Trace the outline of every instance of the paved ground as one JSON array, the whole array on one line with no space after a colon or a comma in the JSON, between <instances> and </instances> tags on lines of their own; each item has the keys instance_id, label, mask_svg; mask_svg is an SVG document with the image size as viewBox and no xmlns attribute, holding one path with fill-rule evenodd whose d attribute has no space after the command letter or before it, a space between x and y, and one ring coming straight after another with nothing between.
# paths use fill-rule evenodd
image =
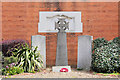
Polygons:
<instances>
[{"instance_id":1,"label":"paved ground","mask_svg":"<svg viewBox=\"0 0 120 80\"><path fill-rule=\"evenodd\" d=\"M79 71L75 69L71 69L73 70L70 72L64 73L66 72L52 72L51 68L46 68L48 69L41 71L43 72L31 73L25 73L14 75L7 78L119 78L116 76L109 76L97 75L90 72L84 71ZM6 77L4 76L3 76L1 77Z\"/></svg>"}]
</instances>

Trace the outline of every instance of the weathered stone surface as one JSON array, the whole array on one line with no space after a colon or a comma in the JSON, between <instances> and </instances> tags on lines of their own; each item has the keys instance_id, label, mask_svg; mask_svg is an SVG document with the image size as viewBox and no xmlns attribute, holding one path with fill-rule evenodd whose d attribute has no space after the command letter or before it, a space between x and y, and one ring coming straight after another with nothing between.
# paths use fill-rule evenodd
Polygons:
<instances>
[{"instance_id":1,"label":"weathered stone surface","mask_svg":"<svg viewBox=\"0 0 120 80\"><path fill-rule=\"evenodd\" d=\"M46 68L46 37L44 36L39 35L36 35L32 36L32 44L33 48L36 46L38 46L38 51L39 49L41 56L42 54L43 60L44 68Z\"/></svg>"},{"instance_id":2,"label":"weathered stone surface","mask_svg":"<svg viewBox=\"0 0 120 80\"><path fill-rule=\"evenodd\" d=\"M66 34L65 30L68 29L69 29L68 26L68 24L65 20L65 18L59 18L59 20L56 24L55 22L55 29L58 29L59 31L57 35L57 46L56 59L56 66L67 66L68 64L67 51L67 45Z\"/></svg>"},{"instance_id":3,"label":"weathered stone surface","mask_svg":"<svg viewBox=\"0 0 120 80\"><path fill-rule=\"evenodd\" d=\"M69 66L53 66L52 69L53 72L61 72L59 71L63 68L67 68L69 73L70 71L71 73L71 67Z\"/></svg>"},{"instance_id":4,"label":"weathered stone surface","mask_svg":"<svg viewBox=\"0 0 120 80\"><path fill-rule=\"evenodd\" d=\"M64 32L59 32L61 33L58 32L57 46L56 60L56 66L67 66L68 64L67 51L67 46L66 33Z\"/></svg>"},{"instance_id":5,"label":"weathered stone surface","mask_svg":"<svg viewBox=\"0 0 120 80\"><path fill-rule=\"evenodd\" d=\"M78 36L78 55L77 64L77 68L88 70L90 70L91 62L92 48L92 37L90 36L84 35L82 36Z\"/></svg>"}]
</instances>

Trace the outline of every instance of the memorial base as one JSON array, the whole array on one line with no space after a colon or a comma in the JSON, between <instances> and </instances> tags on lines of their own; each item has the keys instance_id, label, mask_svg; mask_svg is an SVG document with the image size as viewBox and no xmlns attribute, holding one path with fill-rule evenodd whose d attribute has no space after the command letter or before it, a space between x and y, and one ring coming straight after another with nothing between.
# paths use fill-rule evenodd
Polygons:
<instances>
[{"instance_id":1,"label":"memorial base","mask_svg":"<svg viewBox=\"0 0 120 80\"><path fill-rule=\"evenodd\" d=\"M53 66L52 69L53 72L71 72L71 66Z\"/></svg>"}]
</instances>

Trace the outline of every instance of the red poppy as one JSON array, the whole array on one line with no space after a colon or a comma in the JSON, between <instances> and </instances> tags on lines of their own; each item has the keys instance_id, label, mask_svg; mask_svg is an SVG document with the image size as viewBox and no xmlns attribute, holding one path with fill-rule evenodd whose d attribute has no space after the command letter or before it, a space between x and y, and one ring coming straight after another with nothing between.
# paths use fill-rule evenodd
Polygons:
<instances>
[{"instance_id":1,"label":"red poppy","mask_svg":"<svg viewBox=\"0 0 120 80\"><path fill-rule=\"evenodd\" d=\"M61 68L60 72L68 72L68 69L66 68Z\"/></svg>"}]
</instances>

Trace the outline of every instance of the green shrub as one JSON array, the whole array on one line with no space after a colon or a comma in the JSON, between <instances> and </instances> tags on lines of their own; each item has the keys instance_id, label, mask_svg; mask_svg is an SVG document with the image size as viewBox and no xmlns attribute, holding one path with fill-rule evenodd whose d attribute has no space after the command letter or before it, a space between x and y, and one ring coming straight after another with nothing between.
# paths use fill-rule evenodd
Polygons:
<instances>
[{"instance_id":1,"label":"green shrub","mask_svg":"<svg viewBox=\"0 0 120 80\"><path fill-rule=\"evenodd\" d=\"M0 51L0 57L2 57L2 51Z\"/></svg>"},{"instance_id":2,"label":"green shrub","mask_svg":"<svg viewBox=\"0 0 120 80\"><path fill-rule=\"evenodd\" d=\"M114 44L115 43L119 45L120 48L120 36L113 39Z\"/></svg>"},{"instance_id":3,"label":"green shrub","mask_svg":"<svg viewBox=\"0 0 120 80\"><path fill-rule=\"evenodd\" d=\"M102 46L107 45L108 41L103 38L98 38L94 40L93 43L93 52L96 48L100 48Z\"/></svg>"},{"instance_id":4,"label":"green shrub","mask_svg":"<svg viewBox=\"0 0 120 80\"><path fill-rule=\"evenodd\" d=\"M95 49L94 53L92 55L92 69L97 72L107 73L118 72L120 68L119 52L119 50L120 50L118 46L118 45L112 42L108 42L107 46L106 44L104 46L102 43L102 46ZM105 43L107 42L105 41L104 39Z\"/></svg>"},{"instance_id":5,"label":"green shrub","mask_svg":"<svg viewBox=\"0 0 120 80\"><path fill-rule=\"evenodd\" d=\"M4 57L4 67L8 65L9 64L13 63L17 63L17 57L11 56L9 57Z\"/></svg>"},{"instance_id":6,"label":"green shrub","mask_svg":"<svg viewBox=\"0 0 120 80\"><path fill-rule=\"evenodd\" d=\"M23 45L21 49L14 48L14 51L12 52L16 58L17 56L18 58L18 66L21 66L24 70L26 72L34 72L35 70L36 69L41 70L43 67L43 63L42 58L40 54L37 50L37 48L36 46L34 50L32 50L26 43L24 46Z\"/></svg>"},{"instance_id":7,"label":"green shrub","mask_svg":"<svg viewBox=\"0 0 120 80\"><path fill-rule=\"evenodd\" d=\"M17 67L15 63L11 63L13 64L10 64L4 68L2 70L2 74L5 75L12 75L19 74L24 72L23 68L19 67Z\"/></svg>"},{"instance_id":8,"label":"green shrub","mask_svg":"<svg viewBox=\"0 0 120 80\"><path fill-rule=\"evenodd\" d=\"M14 39L16 40L6 40L2 41L2 43L0 41L0 46L2 47L2 49L3 56L8 57L12 56L13 55L12 52L14 48L21 48L21 46L25 44L25 43L29 45L29 42L26 40L18 39ZM1 49L0 48L0 50L1 50ZM8 54L8 52L9 52L9 53ZM2 44L2 46L1 45Z\"/></svg>"},{"instance_id":9,"label":"green shrub","mask_svg":"<svg viewBox=\"0 0 120 80\"><path fill-rule=\"evenodd\" d=\"M23 68L19 67L16 67L16 73L19 74L24 72Z\"/></svg>"},{"instance_id":10,"label":"green shrub","mask_svg":"<svg viewBox=\"0 0 120 80\"><path fill-rule=\"evenodd\" d=\"M3 68L2 63L3 63L2 60L3 62L2 53L0 50L0 75L2 72L2 66Z\"/></svg>"}]
</instances>

